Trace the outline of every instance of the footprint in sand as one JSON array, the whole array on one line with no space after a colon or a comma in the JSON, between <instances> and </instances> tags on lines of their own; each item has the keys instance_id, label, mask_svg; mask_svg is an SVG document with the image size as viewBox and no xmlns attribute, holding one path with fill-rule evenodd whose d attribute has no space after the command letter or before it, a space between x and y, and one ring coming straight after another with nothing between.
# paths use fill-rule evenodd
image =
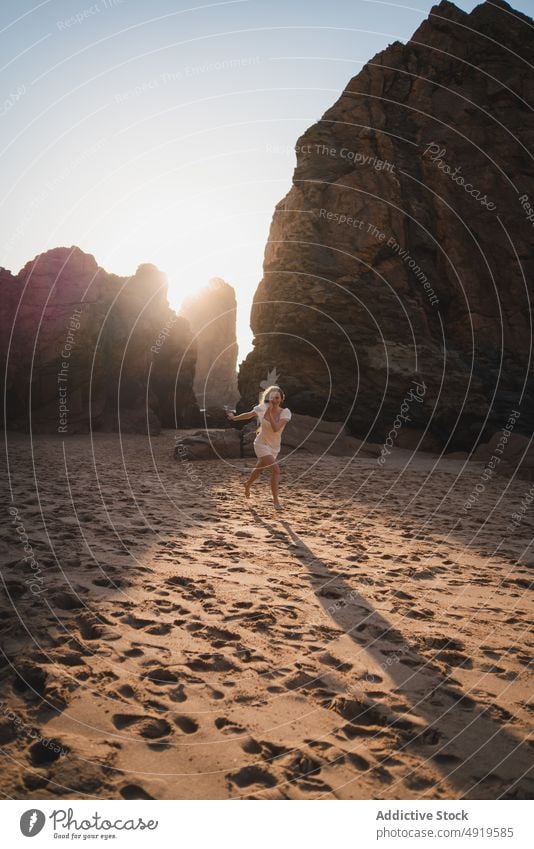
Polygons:
<instances>
[{"instance_id":1,"label":"footprint in sand","mask_svg":"<svg viewBox=\"0 0 534 849\"><path fill-rule=\"evenodd\" d=\"M346 672L352 669L353 664L347 662L343 662L328 652L318 656L319 661L323 664L336 669L341 672Z\"/></svg>"},{"instance_id":2,"label":"footprint in sand","mask_svg":"<svg viewBox=\"0 0 534 849\"><path fill-rule=\"evenodd\" d=\"M146 629L146 633L156 635L165 635L169 633L172 629L172 625L165 623L161 623L159 624L155 624L150 627Z\"/></svg>"},{"instance_id":3,"label":"footprint in sand","mask_svg":"<svg viewBox=\"0 0 534 849\"><path fill-rule=\"evenodd\" d=\"M363 757L355 753L345 751L344 755L348 762L358 770L361 771L365 771L370 770L371 767L369 762Z\"/></svg>"},{"instance_id":4,"label":"footprint in sand","mask_svg":"<svg viewBox=\"0 0 534 849\"><path fill-rule=\"evenodd\" d=\"M151 739L157 739L169 735L172 729L169 723L163 719L132 714L114 714L112 717L112 722L118 730L133 728L140 736Z\"/></svg>"},{"instance_id":5,"label":"footprint in sand","mask_svg":"<svg viewBox=\"0 0 534 849\"><path fill-rule=\"evenodd\" d=\"M68 751L68 747L63 747L60 741L54 739L50 741L48 745L44 745L42 741L37 742L32 745L29 750L30 759L33 765L39 767L47 766L60 758L62 751Z\"/></svg>"},{"instance_id":6,"label":"footprint in sand","mask_svg":"<svg viewBox=\"0 0 534 849\"><path fill-rule=\"evenodd\" d=\"M175 702L181 703L187 700L187 696L185 692L183 684L180 684L172 690L167 694L170 699Z\"/></svg>"},{"instance_id":7,"label":"footprint in sand","mask_svg":"<svg viewBox=\"0 0 534 849\"><path fill-rule=\"evenodd\" d=\"M128 657L139 657L143 655L144 653L142 649L138 648L133 648L124 651L124 655Z\"/></svg>"},{"instance_id":8,"label":"footprint in sand","mask_svg":"<svg viewBox=\"0 0 534 849\"><path fill-rule=\"evenodd\" d=\"M322 769L321 763L310 755L298 750L280 760L286 774L290 780L306 778L312 775L317 775Z\"/></svg>"},{"instance_id":9,"label":"footprint in sand","mask_svg":"<svg viewBox=\"0 0 534 849\"><path fill-rule=\"evenodd\" d=\"M238 667L222 655L220 654L209 654L203 653L193 660L187 661L185 665L189 667L192 671L199 672L215 671L216 672L225 672L238 669Z\"/></svg>"},{"instance_id":10,"label":"footprint in sand","mask_svg":"<svg viewBox=\"0 0 534 849\"><path fill-rule=\"evenodd\" d=\"M211 697L212 698L216 700L220 700L225 698L225 694L221 691L213 688L209 688L209 693Z\"/></svg>"},{"instance_id":11,"label":"footprint in sand","mask_svg":"<svg viewBox=\"0 0 534 849\"><path fill-rule=\"evenodd\" d=\"M82 599L75 595L64 592L60 592L52 596L51 603L52 609L57 608L67 611L81 609L86 606Z\"/></svg>"},{"instance_id":12,"label":"footprint in sand","mask_svg":"<svg viewBox=\"0 0 534 849\"><path fill-rule=\"evenodd\" d=\"M442 650L437 652L433 655L433 659L444 662L450 666L469 668L473 668L473 662L471 658L459 652Z\"/></svg>"},{"instance_id":13,"label":"footprint in sand","mask_svg":"<svg viewBox=\"0 0 534 849\"><path fill-rule=\"evenodd\" d=\"M155 667L148 672L144 673L142 677L146 678L153 683L159 685L174 684L178 683L178 674L166 667Z\"/></svg>"},{"instance_id":14,"label":"footprint in sand","mask_svg":"<svg viewBox=\"0 0 534 849\"><path fill-rule=\"evenodd\" d=\"M81 653L74 652L67 652L69 653L58 654L51 656L51 660L55 663L65 666L69 666L69 667L85 665L85 661Z\"/></svg>"},{"instance_id":15,"label":"footprint in sand","mask_svg":"<svg viewBox=\"0 0 534 849\"><path fill-rule=\"evenodd\" d=\"M131 685L125 684L117 688L117 693L121 696L128 699L135 698L136 695L134 690Z\"/></svg>"},{"instance_id":16,"label":"footprint in sand","mask_svg":"<svg viewBox=\"0 0 534 849\"><path fill-rule=\"evenodd\" d=\"M174 718L174 722L183 733L188 734L192 734L197 732L199 727L198 723L193 719L185 715L181 715Z\"/></svg>"},{"instance_id":17,"label":"footprint in sand","mask_svg":"<svg viewBox=\"0 0 534 849\"><path fill-rule=\"evenodd\" d=\"M265 787L274 787L277 783L277 778L265 769L254 765L244 767L236 773L226 775L228 782L240 788L248 788L255 784Z\"/></svg>"},{"instance_id":18,"label":"footprint in sand","mask_svg":"<svg viewBox=\"0 0 534 849\"><path fill-rule=\"evenodd\" d=\"M129 800L151 800L155 797L152 796L139 785L135 784L129 784L122 787L119 792L122 798Z\"/></svg>"},{"instance_id":19,"label":"footprint in sand","mask_svg":"<svg viewBox=\"0 0 534 849\"><path fill-rule=\"evenodd\" d=\"M215 719L214 723L217 729L221 730L225 734L240 734L245 733L246 729L237 723L224 717L220 717Z\"/></svg>"},{"instance_id":20,"label":"footprint in sand","mask_svg":"<svg viewBox=\"0 0 534 849\"><path fill-rule=\"evenodd\" d=\"M437 781L433 777L421 774L415 774L407 777L404 782L410 789L417 790L422 790L436 785Z\"/></svg>"},{"instance_id":21,"label":"footprint in sand","mask_svg":"<svg viewBox=\"0 0 534 849\"><path fill-rule=\"evenodd\" d=\"M135 629L141 629L154 624L154 620L146 619L142 619L134 616L130 614L123 617L123 623L129 625Z\"/></svg>"}]
</instances>

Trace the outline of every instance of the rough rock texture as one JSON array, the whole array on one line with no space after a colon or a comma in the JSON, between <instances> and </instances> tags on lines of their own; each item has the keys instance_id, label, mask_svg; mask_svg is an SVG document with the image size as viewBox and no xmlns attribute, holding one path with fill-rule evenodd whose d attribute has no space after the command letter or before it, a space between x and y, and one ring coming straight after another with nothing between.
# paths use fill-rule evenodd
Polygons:
<instances>
[{"instance_id":1,"label":"rough rock texture","mask_svg":"<svg viewBox=\"0 0 534 849\"><path fill-rule=\"evenodd\" d=\"M186 462L190 460L200 460L224 458L236 458L241 456L241 440L239 432L234 429L205 429L194 433L181 436L177 439L174 452L174 457L176 461Z\"/></svg>"},{"instance_id":2,"label":"rough rock texture","mask_svg":"<svg viewBox=\"0 0 534 849\"><path fill-rule=\"evenodd\" d=\"M5 424L8 429L69 434L92 429L158 433L160 426L198 426L200 419L193 388L195 348L188 322L169 309L165 276L153 265L141 265L133 277L125 278L110 274L97 265L95 258L76 247L49 250L25 265L17 276L0 268L0 323L2 376L7 362L5 388L7 415Z\"/></svg>"},{"instance_id":3,"label":"rough rock texture","mask_svg":"<svg viewBox=\"0 0 534 849\"><path fill-rule=\"evenodd\" d=\"M478 446L472 458L475 461L484 463L489 477L495 474L506 476L516 476L525 480L534 481L534 446L532 438L528 438L520 434L513 434L505 441L501 433L495 433L489 442Z\"/></svg>"},{"instance_id":4,"label":"rough rock texture","mask_svg":"<svg viewBox=\"0 0 534 849\"><path fill-rule=\"evenodd\" d=\"M185 300L180 309L180 314L187 318L195 335L197 354L194 388L200 407L204 409L210 407L233 406L237 401L239 396L237 384L236 299L233 287L220 278L212 278L206 288Z\"/></svg>"},{"instance_id":5,"label":"rough rock texture","mask_svg":"<svg viewBox=\"0 0 534 849\"><path fill-rule=\"evenodd\" d=\"M350 435L342 422L331 422L321 419L295 414L284 430L281 454L286 455L301 451L314 455L329 454L335 456L346 456L375 457L380 454L380 446L362 441ZM224 428L207 428L178 436L174 452L174 458L181 461L239 457L255 457L253 443L256 433L257 422L252 421L240 426L230 425Z\"/></svg>"},{"instance_id":6,"label":"rough rock texture","mask_svg":"<svg viewBox=\"0 0 534 849\"><path fill-rule=\"evenodd\" d=\"M402 429L427 430L434 444L465 450L504 427L512 409L522 411L515 431L529 433L534 414L534 395L528 372L534 269L532 248L534 231L523 196L534 206L534 168L530 152L534 139L534 117L527 104L534 94L532 72L526 63L534 61L532 20L497 0L477 6L469 15L446 1L436 5L408 43L395 42L373 58L349 84L335 104L297 140L297 162L290 191L275 209L264 259L264 275L255 296L250 318L256 345L239 370L240 411L256 401L258 387L267 370L277 368L292 411L346 421L353 434L381 443L403 409ZM413 400L413 380L425 385L423 401Z\"/></svg>"},{"instance_id":7,"label":"rough rock texture","mask_svg":"<svg viewBox=\"0 0 534 849\"><path fill-rule=\"evenodd\" d=\"M281 455L286 455L298 450L315 455L329 454L335 456L377 456L379 452L379 446L364 442L350 435L343 422L333 422L304 415L292 414L292 418L284 428L281 446ZM256 421L245 425L242 430L243 456L254 456L253 444L256 433Z\"/></svg>"}]
</instances>

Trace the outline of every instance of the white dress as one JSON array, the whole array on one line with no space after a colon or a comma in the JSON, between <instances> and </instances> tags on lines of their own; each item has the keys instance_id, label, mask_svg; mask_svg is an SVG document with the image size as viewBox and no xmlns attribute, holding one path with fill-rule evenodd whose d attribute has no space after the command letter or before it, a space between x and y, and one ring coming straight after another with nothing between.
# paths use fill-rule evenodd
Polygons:
<instances>
[{"instance_id":1,"label":"white dress","mask_svg":"<svg viewBox=\"0 0 534 849\"><path fill-rule=\"evenodd\" d=\"M253 408L259 419L261 424L261 429L257 435L253 443L255 453L258 458L265 456L272 455L275 459L280 451L281 443L281 431L274 431L269 421L265 421L264 417L268 406L265 402ZM287 408L282 408L280 414L280 422L291 420L291 411Z\"/></svg>"}]
</instances>

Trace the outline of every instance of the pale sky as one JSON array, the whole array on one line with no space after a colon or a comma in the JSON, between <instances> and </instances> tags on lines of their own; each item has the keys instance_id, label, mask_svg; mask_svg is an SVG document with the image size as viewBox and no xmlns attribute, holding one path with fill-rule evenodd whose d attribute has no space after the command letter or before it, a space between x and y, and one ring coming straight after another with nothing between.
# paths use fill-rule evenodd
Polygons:
<instances>
[{"instance_id":1,"label":"pale sky","mask_svg":"<svg viewBox=\"0 0 534 849\"><path fill-rule=\"evenodd\" d=\"M52 247L76 244L109 272L130 276L141 262L152 262L168 275L170 304L177 309L183 298L217 275L236 287L240 362L251 347L249 316L252 297L262 275L263 255L274 207L290 188L295 159L293 148L299 135L322 115L369 58L395 40L406 41L435 4L423 0L413 0L414 6L370 0L235 0L208 3L191 0L32 0L2 0L0 7L2 136L0 142L0 265L17 272L30 258ZM514 7L533 16L534 0L520 0ZM462 0L456 4L468 12L478 3Z\"/></svg>"}]
</instances>

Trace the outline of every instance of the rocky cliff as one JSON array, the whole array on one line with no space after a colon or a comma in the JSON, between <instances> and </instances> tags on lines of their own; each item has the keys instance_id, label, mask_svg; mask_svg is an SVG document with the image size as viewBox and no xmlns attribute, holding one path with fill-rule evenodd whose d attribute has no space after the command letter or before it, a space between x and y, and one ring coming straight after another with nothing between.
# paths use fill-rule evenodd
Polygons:
<instances>
[{"instance_id":1,"label":"rocky cliff","mask_svg":"<svg viewBox=\"0 0 534 849\"><path fill-rule=\"evenodd\" d=\"M76 247L60 247L39 255L16 275L0 268L0 354L7 413L5 425L9 429L68 434L92 430L120 430L124 432L158 432L160 427L193 426L200 424L199 412L193 390L195 346L188 322L168 308L166 277L153 265L141 265L133 277L125 278L108 273L98 266L95 258Z\"/></svg>"},{"instance_id":2,"label":"rocky cliff","mask_svg":"<svg viewBox=\"0 0 534 849\"><path fill-rule=\"evenodd\" d=\"M186 299L181 306L180 312L189 322L195 337L197 355L194 388L200 408L218 407L235 404L239 396L237 385L236 299L233 287L220 278L212 278L206 288Z\"/></svg>"},{"instance_id":3,"label":"rocky cliff","mask_svg":"<svg viewBox=\"0 0 534 849\"><path fill-rule=\"evenodd\" d=\"M256 345L239 370L240 410L257 401L259 383L270 369L277 368L292 411L346 421L353 434L381 443L395 422L450 448L468 448L504 427L515 410L521 413L514 420L517 432L530 431L534 412L533 390L529 379L534 262L532 253L534 217L533 114L528 104L534 94L532 21L500 0L494 0L465 13L449 2L439 3L406 44L395 42L368 62L327 112L298 139L292 187L275 209L264 257L264 275L256 293L250 318Z\"/></svg>"}]
</instances>

